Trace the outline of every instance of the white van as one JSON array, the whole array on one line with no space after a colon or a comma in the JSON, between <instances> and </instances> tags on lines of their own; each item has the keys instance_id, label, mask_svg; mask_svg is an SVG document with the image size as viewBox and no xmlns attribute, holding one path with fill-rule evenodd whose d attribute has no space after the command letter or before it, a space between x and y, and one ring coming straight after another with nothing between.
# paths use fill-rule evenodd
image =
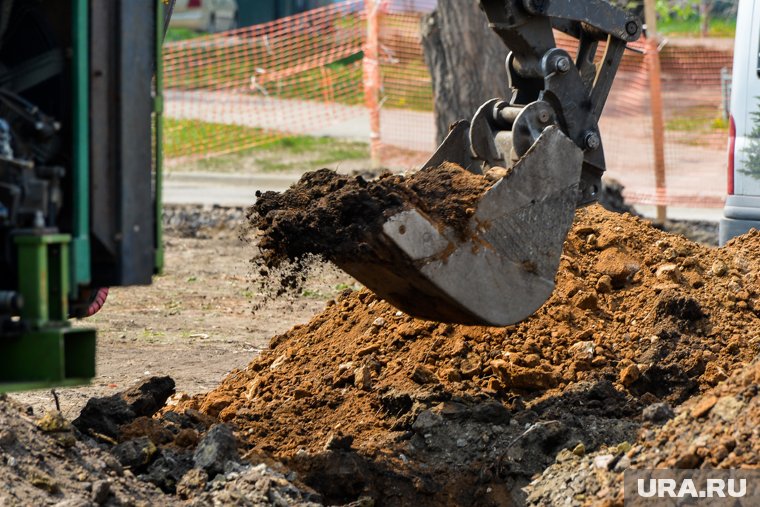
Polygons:
<instances>
[{"instance_id":1,"label":"white van","mask_svg":"<svg viewBox=\"0 0 760 507\"><path fill-rule=\"evenodd\" d=\"M760 229L760 0L740 0L737 21L730 111L731 115L729 144L728 195L724 211L724 216L720 224L720 243L723 244L734 237L746 233L752 228Z\"/></svg>"}]
</instances>

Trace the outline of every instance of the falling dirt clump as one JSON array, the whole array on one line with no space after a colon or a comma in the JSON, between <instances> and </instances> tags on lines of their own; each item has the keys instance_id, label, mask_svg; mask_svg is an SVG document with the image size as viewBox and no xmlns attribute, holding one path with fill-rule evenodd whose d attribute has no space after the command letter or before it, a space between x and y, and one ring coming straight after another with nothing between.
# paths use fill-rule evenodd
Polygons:
<instances>
[{"instance_id":1,"label":"falling dirt clump","mask_svg":"<svg viewBox=\"0 0 760 507\"><path fill-rule=\"evenodd\" d=\"M656 229L643 220L593 206L579 211L565 245L554 294L538 312L521 324L506 328L471 327L414 320L366 291L348 292L309 322L271 340L270 348L242 370L232 372L213 392L184 401L174 411L197 410L236 427L243 452L270 455L290 467L327 502L341 505L367 495L386 505L502 505L508 502L524 503L527 495L520 489L565 451L581 454L635 440L645 411L661 406L675 406L716 386L756 357L760 349L760 232L752 232L720 249L710 249ZM274 231L277 220L268 213Z\"/></svg>"},{"instance_id":2,"label":"falling dirt clump","mask_svg":"<svg viewBox=\"0 0 760 507\"><path fill-rule=\"evenodd\" d=\"M446 163L439 167L425 169L408 176L385 174L375 180L367 181L360 177L341 175L326 169L305 174L300 181L284 193L265 192L248 212L252 225L261 232L259 247L266 267L274 268L286 261L292 261L309 254L319 255L328 260L355 259L365 253L365 240L378 234L386 218L404 209L415 207L432 218L462 234L466 234L469 219L479 198L491 183L481 176L475 175L455 165Z\"/></svg>"}]
</instances>

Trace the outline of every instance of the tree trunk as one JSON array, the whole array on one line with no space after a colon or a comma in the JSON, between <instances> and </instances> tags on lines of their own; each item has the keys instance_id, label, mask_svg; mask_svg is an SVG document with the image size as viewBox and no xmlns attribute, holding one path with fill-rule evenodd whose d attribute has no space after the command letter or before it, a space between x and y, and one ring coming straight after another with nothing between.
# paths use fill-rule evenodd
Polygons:
<instances>
[{"instance_id":1,"label":"tree trunk","mask_svg":"<svg viewBox=\"0 0 760 507\"><path fill-rule=\"evenodd\" d=\"M505 64L508 50L502 41L487 25L487 19L475 0L439 0L437 9L422 20L422 40L426 63L431 73L434 93L437 136L439 143L445 137L451 124L462 119L471 119L479 106L488 100L496 97L508 99L510 95Z\"/></svg>"},{"instance_id":2,"label":"tree trunk","mask_svg":"<svg viewBox=\"0 0 760 507\"><path fill-rule=\"evenodd\" d=\"M709 22L710 14L712 6L712 1L708 0L700 0L700 27L701 37L707 37L709 34Z\"/></svg>"}]
</instances>

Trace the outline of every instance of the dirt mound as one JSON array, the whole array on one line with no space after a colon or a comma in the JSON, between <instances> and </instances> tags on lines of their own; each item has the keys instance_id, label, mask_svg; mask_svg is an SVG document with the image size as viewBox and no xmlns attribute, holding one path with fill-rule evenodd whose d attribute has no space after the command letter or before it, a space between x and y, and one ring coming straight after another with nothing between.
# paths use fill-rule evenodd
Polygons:
<instances>
[{"instance_id":1,"label":"dirt mound","mask_svg":"<svg viewBox=\"0 0 760 507\"><path fill-rule=\"evenodd\" d=\"M604 449L590 456L576 456L569 452L561 453L554 464L529 486L529 505L567 504L568 496L573 496L573 505L593 505L607 499L607 505L623 506L623 473L626 468L643 469L666 468L690 469L709 468L757 468L760 464L760 366L760 362L756 362L736 372L726 381L709 391L688 401L676 410L677 415L661 427L655 422L646 424L640 432L638 440L631 446L625 445Z\"/></svg>"},{"instance_id":2,"label":"dirt mound","mask_svg":"<svg viewBox=\"0 0 760 507\"><path fill-rule=\"evenodd\" d=\"M642 445L632 450L630 457L635 468L641 468L645 463L657 467L678 468L700 468L704 466L718 468L760 468L760 362L755 362L712 390L682 405L676 418L657 431L648 430L642 434Z\"/></svg>"},{"instance_id":3,"label":"dirt mound","mask_svg":"<svg viewBox=\"0 0 760 507\"><path fill-rule=\"evenodd\" d=\"M272 340L270 348L242 371L233 371L214 392L182 403L178 409L195 409L234 425L249 452L269 454L284 461L329 502L342 503L367 494L390 505L404 503L482 505L526 500L519 488L553 462L558 452L582 444L589 451L635 438L642 408L664 401L675 405L715 385L757 355L760 338L760 301L757 290L760 273L760 233L754 232L717 251L655 229L639 218L611 213L595 206L580 211L565 246L555 294L531 319L510 328L465 327L413 320L366 291L347 293L310 322Z\"/></svg>"}]
</instances>

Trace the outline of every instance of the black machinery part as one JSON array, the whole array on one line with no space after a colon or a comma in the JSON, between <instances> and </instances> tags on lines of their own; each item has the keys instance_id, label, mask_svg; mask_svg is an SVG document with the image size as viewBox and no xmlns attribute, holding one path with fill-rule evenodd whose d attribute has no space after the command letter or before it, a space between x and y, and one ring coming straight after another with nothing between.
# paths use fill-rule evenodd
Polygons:
<instances>
[{"instance_id":1,"label":"black machinery part","mask_svg":"<svg viewBox=\"0 0 760 507\"><path fill-rule=\"evenodd\" d=\"M641 37L643 24L638 17L603 0L586 0L580 3L561 0L479 0L491 26L510 50L506 65L513 94L508 100L493 100L485 104L473 119L469 141L474 157L489 166L509 165L521 157L547 127L557 125L584 153L583 166L578 204L585 205L596 200L605 166L604 152L598 123L627 44ZM553 30L559 30L579 40L575 59L565 51L556 47ZM597 63L596 58L600 41L605 41L605 52Z\"/></svg>"}]
</instances>

